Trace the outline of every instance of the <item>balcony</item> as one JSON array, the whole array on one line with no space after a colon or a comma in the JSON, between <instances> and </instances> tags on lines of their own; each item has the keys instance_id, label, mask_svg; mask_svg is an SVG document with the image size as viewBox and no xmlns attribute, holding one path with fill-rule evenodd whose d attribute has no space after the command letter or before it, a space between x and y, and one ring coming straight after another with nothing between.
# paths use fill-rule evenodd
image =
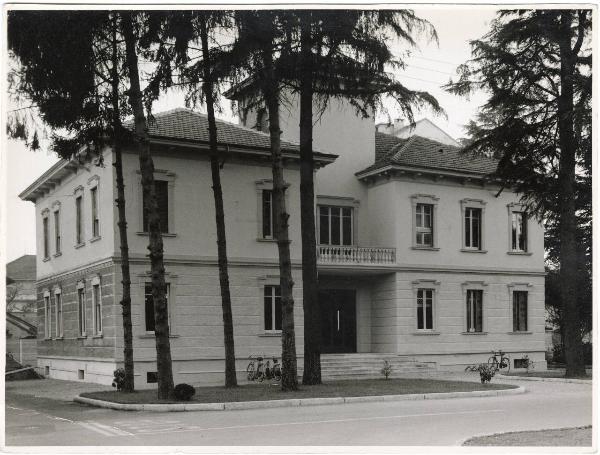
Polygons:
<instances>
[{"instance_id":1,"label":"balcony","mask_svg":"<svg viewBox=\"0 0 600 455\"><path fill-rule=\"evenodd\" d=\"M342 246L328 245L319 245L317 248L317 260L320 265L340 265L379 266L394 265L396 262L395 248L375 247Z\"/></svg>"}]
</instances>

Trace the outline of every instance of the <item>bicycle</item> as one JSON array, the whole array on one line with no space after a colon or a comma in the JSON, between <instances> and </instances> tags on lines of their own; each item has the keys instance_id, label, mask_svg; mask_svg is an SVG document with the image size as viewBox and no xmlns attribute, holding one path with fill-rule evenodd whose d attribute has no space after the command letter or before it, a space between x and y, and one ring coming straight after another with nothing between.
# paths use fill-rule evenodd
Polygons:
<instances>
[{"instance_id":1,"label":"bicycle","mask_svg":"<svg viewBox=\"0 0 600 455\"><path fill-rule=\"evenodd\" d=\"M497 351L492 351L493 355L489 358L487 363L493 367L497 371L506 368L506 373L510 372L510 357L506 353L501 350Z\"/></svg>"},{"instance_id":2,"label":"bicycle","mask_svg":"<svg viewBox=\"0 0 600 455\"><path fill-rule=\"evenodd\" d=\"M247 379L252 381L257 380L261 383L265 378L265 370L262 355L255 358L251 355L249 358L250 361L246 369L247 373Z\"/></svg>"}]
</instances>

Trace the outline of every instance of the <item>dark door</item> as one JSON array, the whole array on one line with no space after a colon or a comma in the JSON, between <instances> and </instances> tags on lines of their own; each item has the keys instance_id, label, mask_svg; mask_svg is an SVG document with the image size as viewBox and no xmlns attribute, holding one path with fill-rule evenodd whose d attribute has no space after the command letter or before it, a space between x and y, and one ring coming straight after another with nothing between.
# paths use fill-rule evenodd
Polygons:
<instances>
[{"instance_id":1,"label":"dark door","mask_svg":"<svg viewBox=\"0 0 600 455\"><path fill-rule=\"evenodd\" d=\"M356 315L355 290L323 290L319 292L319 300L321 312L322 353L352 353L356 352Z\"/></svg>"}]
</instances>

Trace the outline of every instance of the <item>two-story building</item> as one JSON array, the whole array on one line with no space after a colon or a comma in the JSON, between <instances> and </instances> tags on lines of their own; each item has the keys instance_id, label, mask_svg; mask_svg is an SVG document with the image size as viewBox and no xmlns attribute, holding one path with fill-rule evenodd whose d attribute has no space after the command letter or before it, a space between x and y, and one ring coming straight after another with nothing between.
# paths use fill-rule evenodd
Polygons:
<instances>
[{"instance_id":1,"label":"two-story building","mask_svg":"<svg viewBox=\"0 0 600 455\"><path fill-rule=\"evenodd\" d=\"M526 355L537 362L544 362L544 256L542 227L522 210L516 195L486 177L497 165L492 159L462 155L456 147L418 136L406 138L376 133L373 119L359 117L341 101L333 101L315 126L316 200L319 281L323 353L368 353L432 362L440 368L464 368L465 364L487 360L492 349L503 349L516 359ZM121 280L115 181L111 150L106 149L101 157L58 162L20 195L35 203L37 220L38 364L41 373L51 377L111 383L113 370L122 364ZM155 115L150 132L163 231L174 382L219 383L223 381L224 347L206 116L183 108ZM218 121L235 340L238 371L243 374L250 354L280 355L281 314L277 252L272 226L269 139L264 130L264 113L253 111L243 114L240 126ZM132 282L132 301L136 386L142 387L157 380L146 227L137 154L125 151L124 168ZM303 331L297 109L284 109L281 119L293 270L298 359L302 356Z\"/></svg>"}]
</instances>

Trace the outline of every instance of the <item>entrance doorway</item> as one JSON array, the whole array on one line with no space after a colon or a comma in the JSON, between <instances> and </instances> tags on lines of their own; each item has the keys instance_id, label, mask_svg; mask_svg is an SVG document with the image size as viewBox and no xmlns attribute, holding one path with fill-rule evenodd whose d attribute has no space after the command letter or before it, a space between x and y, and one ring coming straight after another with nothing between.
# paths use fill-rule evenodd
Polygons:
<instances>
[{"instance_id":1,"label":"entrance doorway","mask_svg":"<svg viewBox=\"0 0 600 455\"><path fill-rule=\"evenodd\" d=\"M355 290L337 290L319 290L319 300L321 311L321 330L322 344L321 349L323 353L356 353L356 294Z\"/></svg>"}]
</instances>

